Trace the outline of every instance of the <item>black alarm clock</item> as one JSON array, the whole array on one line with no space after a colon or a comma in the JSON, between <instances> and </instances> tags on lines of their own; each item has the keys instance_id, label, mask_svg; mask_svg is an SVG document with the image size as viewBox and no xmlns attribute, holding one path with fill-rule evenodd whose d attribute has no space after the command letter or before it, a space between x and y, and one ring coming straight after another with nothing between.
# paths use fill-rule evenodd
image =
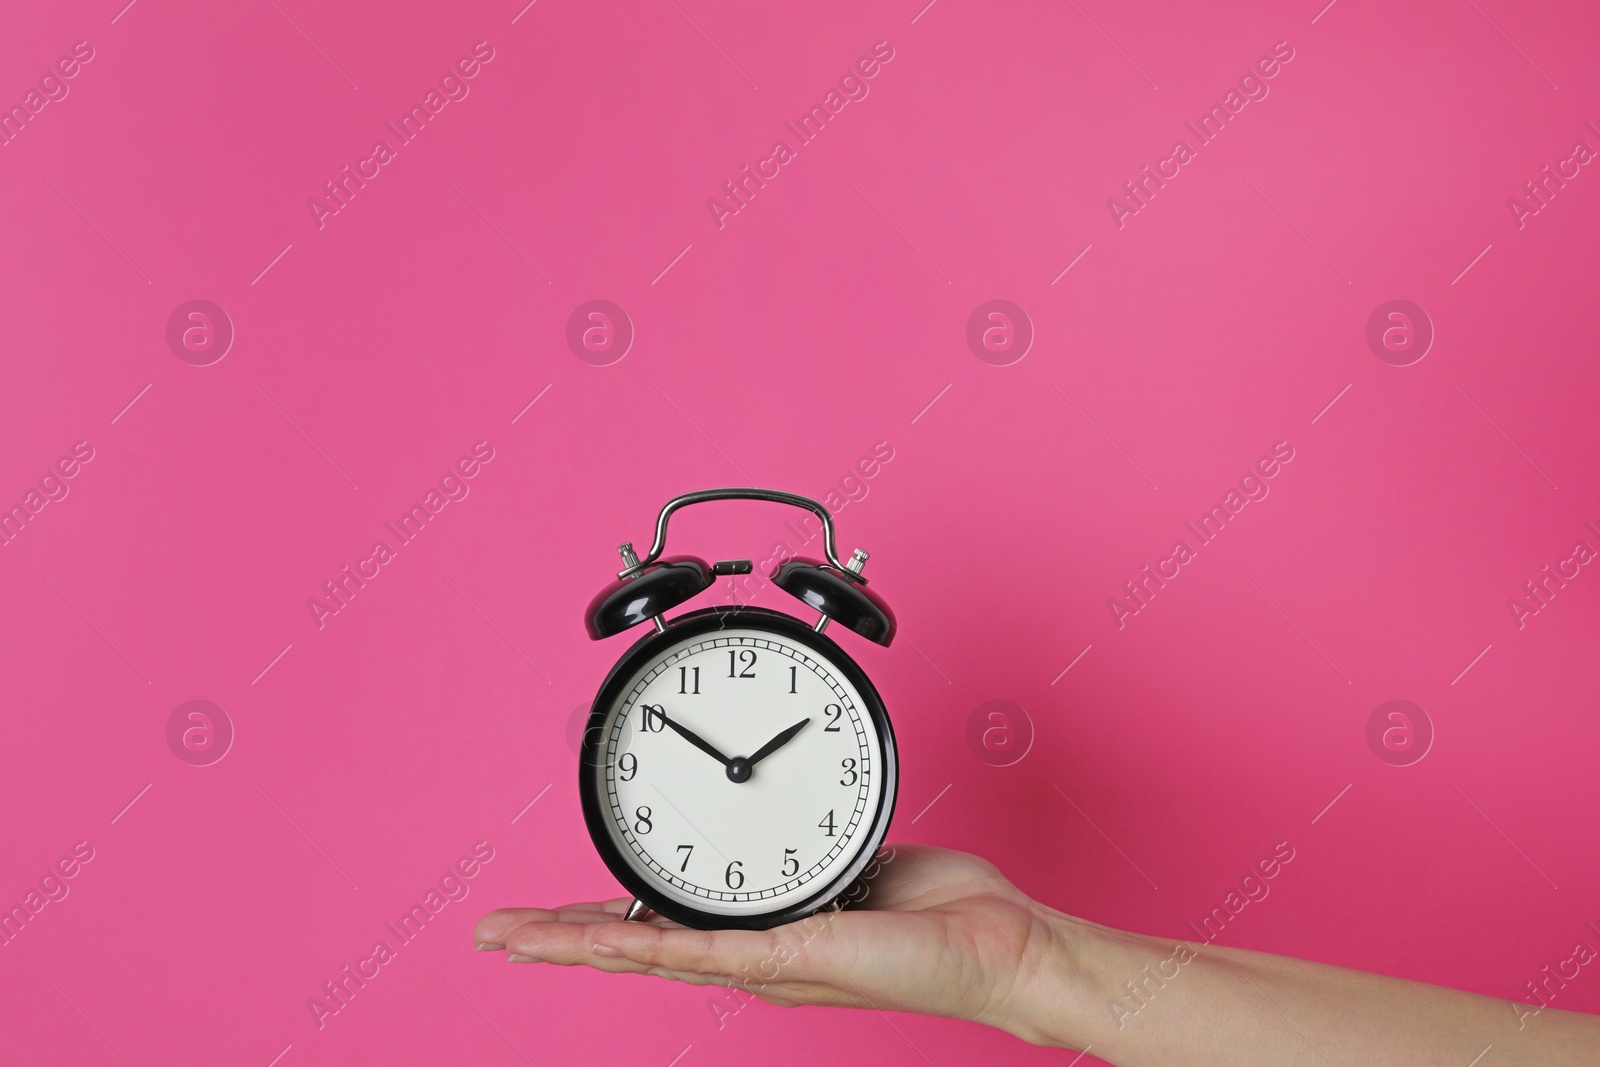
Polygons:
<instances>
[{"instance_id":1,"label":"black alarm clock","mask_svg":"<svg viewBox=\"0 0 1600 1067\"><path fill-rule=\"evenodd\" d=\"M730 487L689 493L670 500L659 513L652 549L640 560L629 542L618 547L625 568L586 608L586 630L596 641L648 623L652 630L629 648L602 683L589 715L580 754L579 787L585 822L601 859L634 899L627 918L640 919L652 912L693 928L763 929L798 920L835 903L869 864L887 833L897 794L897 753L892 729L880 694L857 663L824 632L831 622L887 647L895 634L895 617L861 574L868 553L857 549L846 564L837 559L832 516L811 498L774 490ZM815 623L755 605L714 606L668 618L665 614L710 587L718 576L751 573L751 560L727 560L711 565L693 556L662 557L669 518L683 506L717 500L759 500L805 508L821 519L825 560L790 558L773 569L771 582L820 614Z\"/></svg>"}]
</instances>

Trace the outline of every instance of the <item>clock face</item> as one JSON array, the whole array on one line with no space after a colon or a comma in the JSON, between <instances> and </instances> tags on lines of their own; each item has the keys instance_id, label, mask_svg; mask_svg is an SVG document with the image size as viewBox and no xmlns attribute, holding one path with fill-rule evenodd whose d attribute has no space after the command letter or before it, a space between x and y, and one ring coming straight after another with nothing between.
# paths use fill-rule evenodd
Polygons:
<instances>
[{"instance_id":1,"label":"clock face","mask_svg":"<svg viewBox=\"0 0 1600 1067\"><path fill-rule=\"evenodd\" d=\"M764 612L787 626L689 626L652 637L636 651L643 657L608 683L585 745L586 807L597 842L602 828L613 854L630 875L623 881L671 910L735 920L793 912L846 887L881 841L894 791L893 740L871 684L831 641L813 636L799 620ZM752 623L760 619L748 608L741 617Z\"/></svg>"}]
</instances>

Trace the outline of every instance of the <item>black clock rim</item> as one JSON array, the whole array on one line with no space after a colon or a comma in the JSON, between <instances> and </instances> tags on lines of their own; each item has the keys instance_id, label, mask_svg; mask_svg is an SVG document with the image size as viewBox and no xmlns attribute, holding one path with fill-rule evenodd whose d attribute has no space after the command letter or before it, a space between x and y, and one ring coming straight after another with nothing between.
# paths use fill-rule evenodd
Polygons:
<instances>
[{"instance_id":1,"label":"black clock rim","mask_svg":"<svg viewBox=\"0 0 1600 1067\"><path fill-rule=\"evenodd\" d=\"M579 792L585 823L598 854L621 886L655 913L694 929L768 929L808 917L824 909L848 889L872 860L887 834L895 806L897 791L897 746L885 706L867 675L839 644L793 616L757 606L710 607L678 617L663 631L649 634L634 644L611 670L599 689L586 723L579 761ZM611 839L597 781L604 717L638 667L664 648L706 633L740 627L774 632L825 657L857 690L883 744L884 775L877 808L857 854L838 876L809 898L778 911L749 915L726 915L701 911L659 893L628 863Z\"/></svg>"}]
</instances>

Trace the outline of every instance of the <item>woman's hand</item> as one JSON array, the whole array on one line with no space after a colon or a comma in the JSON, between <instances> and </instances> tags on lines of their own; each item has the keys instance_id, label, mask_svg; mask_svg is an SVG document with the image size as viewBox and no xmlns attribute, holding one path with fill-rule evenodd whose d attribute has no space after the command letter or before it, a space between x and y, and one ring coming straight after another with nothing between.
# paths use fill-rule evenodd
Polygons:
<instances>
[{"instance_id":1,"label":"woman's hand","mask_svg":"<svg viewBox=\"0 0 1600 1067\"><path fill-rule=\"evenodd\" d=\"M848 910L824 913L768 931L697 931L660 918L644 922L620 921L630 899L568 905L557 909L508 909L491 912L479 922L475 934L480 950L506 950L511 961L585 965L608 972L644 973L686 982L738 987L783 1007L804 1004L879 1008L961 1018L1004 1028L1030 1041L1045 1039L1031 1021L1044 998L1052 998L1056 1014L1071 991L1063 988L1062 975L1076 956L1072 928L1062 916L1033 902L989 863L971 855L927 846L899 845L884 849L864 878L865 896Z\"/></svg>"},{"instance_id":2,"label":"woman's hand","mask_svg":"<svg viewBox=\"0 0 1600 1067\"><path fill-rule=\"evenodd\" d=\"M1480 1062L1492 1047L1495 1063L1571 1067L1600 1063L1600 1018L1515 1003L1403 980L1201 942L1189 943L1120 932L1057 912L1029 899L986 860L927 846L900 845L884 850L852 893L854 906L767 931L697 931L663 920L623 922L628 898L555 909L507 909L485 915L475 930L480 949L507 949L510 960L549 962L741 988L771 1003L869 1007L967 1019L1004 1029L1030 1042L1088 1051L1122 1067L1323 1067L1332 1062L1444 1067Z\"/></svg>"}]
</instances>

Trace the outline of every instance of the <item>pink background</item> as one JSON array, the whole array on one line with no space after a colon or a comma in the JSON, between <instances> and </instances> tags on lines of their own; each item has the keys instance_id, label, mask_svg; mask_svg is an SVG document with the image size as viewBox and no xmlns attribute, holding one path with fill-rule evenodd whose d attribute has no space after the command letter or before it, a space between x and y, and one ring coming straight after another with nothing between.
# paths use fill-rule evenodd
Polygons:
<instances>
[{"instance_id":1,"label":"pink background","mask_svg":"<svg viewBox=\"0 0 1600 1067\"><path fill-rule=\"evenodd\" d=\"M402 4L79 0L12 7L0 45L0 99L17 102L80 39L95 57L2 149L0 503L18 505L78 440L95 455L0 553L6 739L0 747L0 904L15 905L80 840L95 854L0 952L8 1062L313 1064L674 1062L1061 1062L1003 1035L952 1021L753 1006L719 1025L708 990L503 962L470 952L471 924L486 908L614 895L581 825L568 724L630 639L588 642L580 612L673 493L748 481L822 496L883 441L894 454L839 512L843 552L860 544L903 629L891 650L841 637L889 700L904 763L895 838L981 851L1047 903L1109 924L1182 937L1280 840L1297 856L1218 940L1514 997L1600 924L1595 698L1600 579L1588 566L1520 629L1506 601L1600 526L1596 271L1600 178L1588 165L1520 229L1506 202L1600 124L1594 12L1576 1L1161 5L830 2L770 12L719 2ZM495 450L470 487L320 630L306 605L479 440ZM479 840L495 850L469 889L320 1029L307 1004ZM881 40L894 49L869 88L720 230L705 204ZM1296 456L1218 538L1119 630L1108 603L1279 440ZM321 229L306 204L480 40L494 49L469 86ZM1295 58L1121 230L1106 202L1282 40ZM672 546L708 557L771 556L788 514L730 504L684 514ZM1425 308L1438 336L1420 363L1391 367L1367 348L1367 317L1395 297ZM1037 337L1020 363L992 367L966 347L968 315L995 297L1025 308ZM591 298L619 303L638 334L621 361L597 368L567 349L567 317ZM1367 747L1367 718L1397 697L1422 706L1438 736L1421 763L1391 767ZM167 318L196 297L222 306L237 334L221 362L193 367L168 350ZM972 710L999 698L1025 708L1037 738L1015 766L988 766L966 744ZM220 704L237 733L224 760L194 767L168 749L167 719L193 698ZM1554 1006L1600 1009L1600 977L1584 971ZM766 585L756 602L795 607Z\"/></svg>"}]
</instances>

